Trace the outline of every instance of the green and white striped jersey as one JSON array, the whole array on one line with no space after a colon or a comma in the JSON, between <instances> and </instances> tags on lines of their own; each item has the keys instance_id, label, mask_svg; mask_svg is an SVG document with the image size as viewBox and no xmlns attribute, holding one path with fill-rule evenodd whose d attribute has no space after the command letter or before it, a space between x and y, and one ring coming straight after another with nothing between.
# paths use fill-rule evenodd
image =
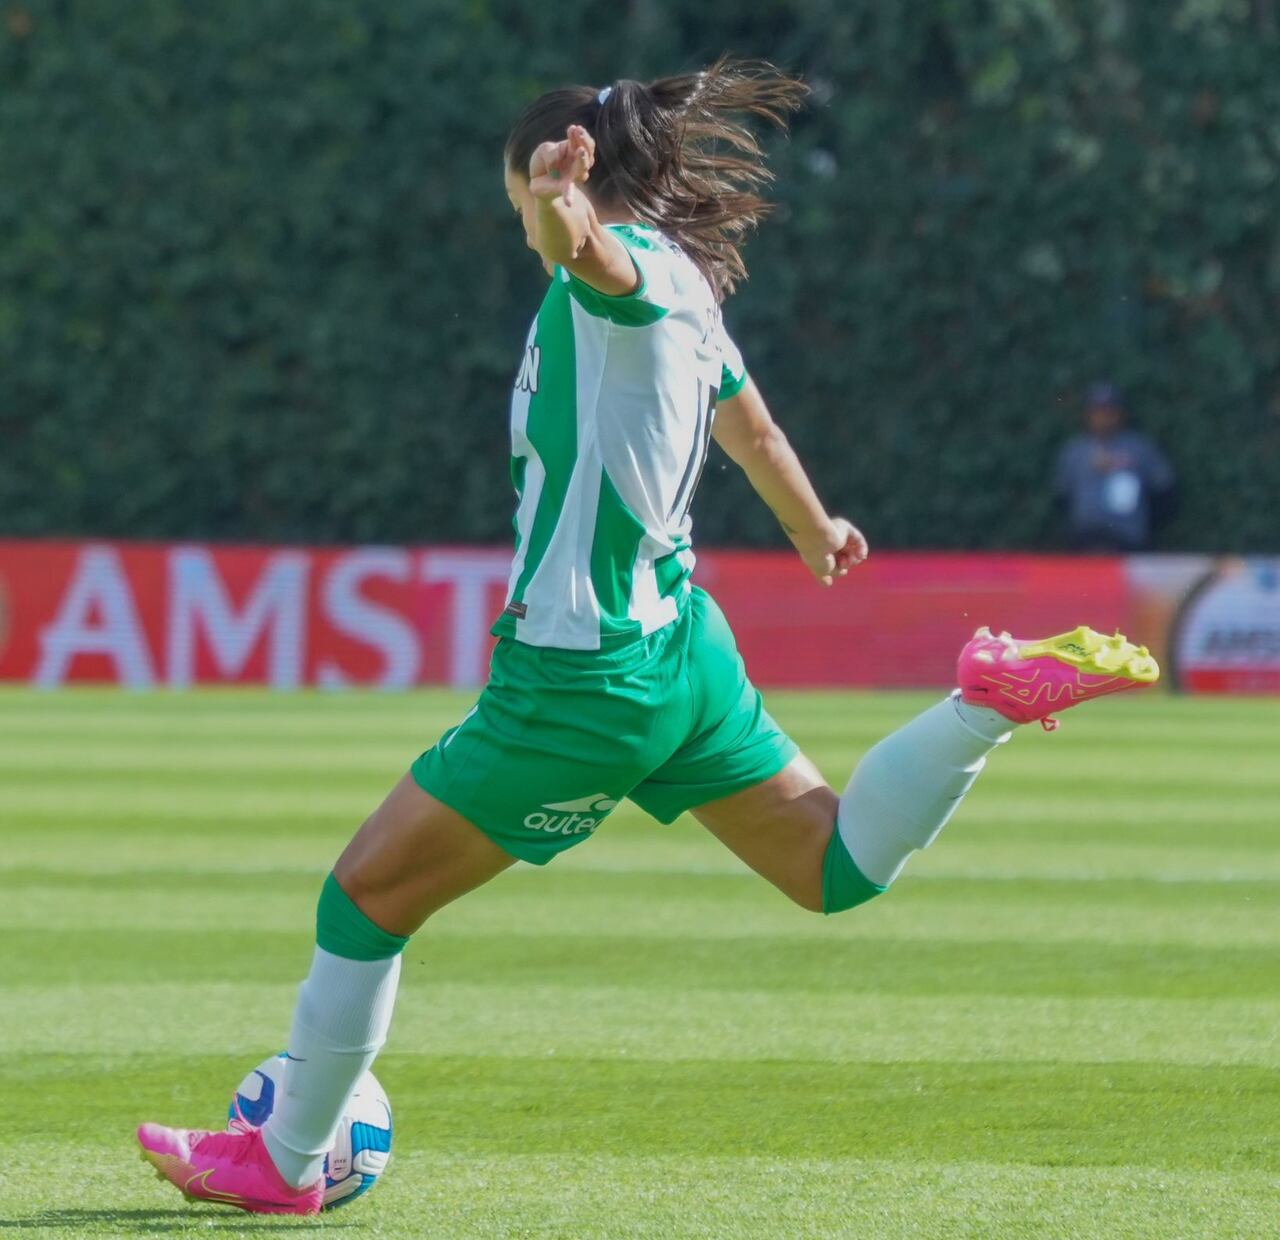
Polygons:
<instances>
[{"instance_id":1,"label":"green and white striped jersey","mask_svg":"<svg viewBox=\"0 0 1280 1240\"><path fill-rule=\"evenodd\" d=\"M642 225L610 226L629 250L639 274L641 286L627 296L604 296L558 267L530 332L511 403L512 475L517 494L516 545L506 607L492 631L532 645L579 650L607 649L649 635L679 617L693 566L690 505L708 451L716 400L738 393L746 378L740 354L724 330L712 290L691 260L663 235Z\"/></svg>"}]
</instances>

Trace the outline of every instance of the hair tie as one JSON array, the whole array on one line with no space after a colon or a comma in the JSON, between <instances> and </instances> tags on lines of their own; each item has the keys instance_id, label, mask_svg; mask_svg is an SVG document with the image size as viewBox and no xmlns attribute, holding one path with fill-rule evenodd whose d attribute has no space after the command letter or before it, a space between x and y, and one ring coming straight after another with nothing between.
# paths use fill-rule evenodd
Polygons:
<instances>
[{"instance_id":1,"label":"hair tie","mask_svg":"<svg viewBox=\"0 0 1280 1240\"><path fill-rule=\"evenodd\" d=\"M597 96L597 104L603 106L611 95L613 90L613 86L607 86L600 90Z\"/></svg>"}]
</instances>

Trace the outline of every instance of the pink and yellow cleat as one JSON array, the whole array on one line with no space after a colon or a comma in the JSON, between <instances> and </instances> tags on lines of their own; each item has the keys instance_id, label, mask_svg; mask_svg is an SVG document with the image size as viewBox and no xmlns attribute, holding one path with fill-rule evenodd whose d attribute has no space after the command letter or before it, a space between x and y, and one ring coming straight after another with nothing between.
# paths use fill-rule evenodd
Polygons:
<instances>
[{"instance_id":1,"label":"pink and yellow cleat","mask_svg":"<svg viewBox=\"0 0 1280 1240\"><path fill-rule=\"evenodd\" d=\"M1039 720L1047 731L1059 726L1051 713L1103 695L1150 686L1159 679L1159 667L1145 647L1135 646L1118 633L1110 638L1084 626L1067 633L1028 643L1014 639L1006 632L994 637L988 628L980 628L960 653L957 671L962 700L969 704L990 707L1017 724Z\"/></svg>"},{"instance_id":2,"label":"pink and yellow cleat","mask_svg":"<svg viewBox=\"0 0 1280 1240\"><path fill-rule=\"evenodd\" d=\"M188 1199L206 1200L254 1213L314 1215L321 1211L324 1193L324 1179L298 1190L284 1182L264 1146L259 1128L241 1132L212 1132L176 1129L146 1122L136 1131L144 1159L154 1166L159 1177L175 1185Z\"/></svg>"}]
</instances>

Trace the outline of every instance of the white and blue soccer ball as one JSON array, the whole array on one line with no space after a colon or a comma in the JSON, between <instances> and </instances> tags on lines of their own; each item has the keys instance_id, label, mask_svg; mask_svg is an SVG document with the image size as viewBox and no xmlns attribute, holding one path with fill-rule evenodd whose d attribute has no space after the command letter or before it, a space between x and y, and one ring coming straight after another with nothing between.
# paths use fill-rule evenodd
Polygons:
<instances>
[{"instance_id":1,"label":"white and blue soccer ball","mask_svg":"<svg viewBox=\"0 0 1280 1240\"><path fill-rule=\"evenodd\" d=\"M372 1188L388 1164L392 1137L392 1118L390 1105L384 1090L371 1072L365 1072L340 1121L333 1145L324 1163L325 1188L323 1209L331 1209L354 1201ZM284 1076L287 1056L283 1052L259 1064L239 1085L230 1103L228 1129L233 1131L261 1127L273 1111L276 1097L284 1090Z\"/></svg>"}]
</instances>

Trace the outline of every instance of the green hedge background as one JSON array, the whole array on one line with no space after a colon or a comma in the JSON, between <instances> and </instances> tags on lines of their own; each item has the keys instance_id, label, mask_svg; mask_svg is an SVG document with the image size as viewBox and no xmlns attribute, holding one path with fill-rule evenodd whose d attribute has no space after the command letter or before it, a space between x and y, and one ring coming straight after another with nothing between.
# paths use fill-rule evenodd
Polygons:
<instances>
[{"instance_id":1,"label":"green hedge background","mask_svg":"<svg viewBox=\"0 0 1280 1240\"><path fill-rule=\"evenodd\" d=\"M479 0L238 0L218 5L162 0L16 0L0 9L0 533L359 541L506 540L512 502L505 471L506 401L541 279L502 193L500 147L514 112L543 89L571 80L600 83L703 63L724 50L767 55L811 79L816 100L788 143L773 143L780 210L747 251L754 276L725 311L752 369L832 505L860 522L880 547L1054 547L1063 541L1046 483L1055 449L1078 422L1078 391L1095 376L1113 376L1181 470L1182 506L1160 538L1166 548L1241 550L1280 548L1280 5L1274 0L920 0L893 6L874 0L562 0L545 5ZM721 458L709 472L697 507L701 542L767 545L778 540L772 519Z\"/></svg>"}]
</instances>

